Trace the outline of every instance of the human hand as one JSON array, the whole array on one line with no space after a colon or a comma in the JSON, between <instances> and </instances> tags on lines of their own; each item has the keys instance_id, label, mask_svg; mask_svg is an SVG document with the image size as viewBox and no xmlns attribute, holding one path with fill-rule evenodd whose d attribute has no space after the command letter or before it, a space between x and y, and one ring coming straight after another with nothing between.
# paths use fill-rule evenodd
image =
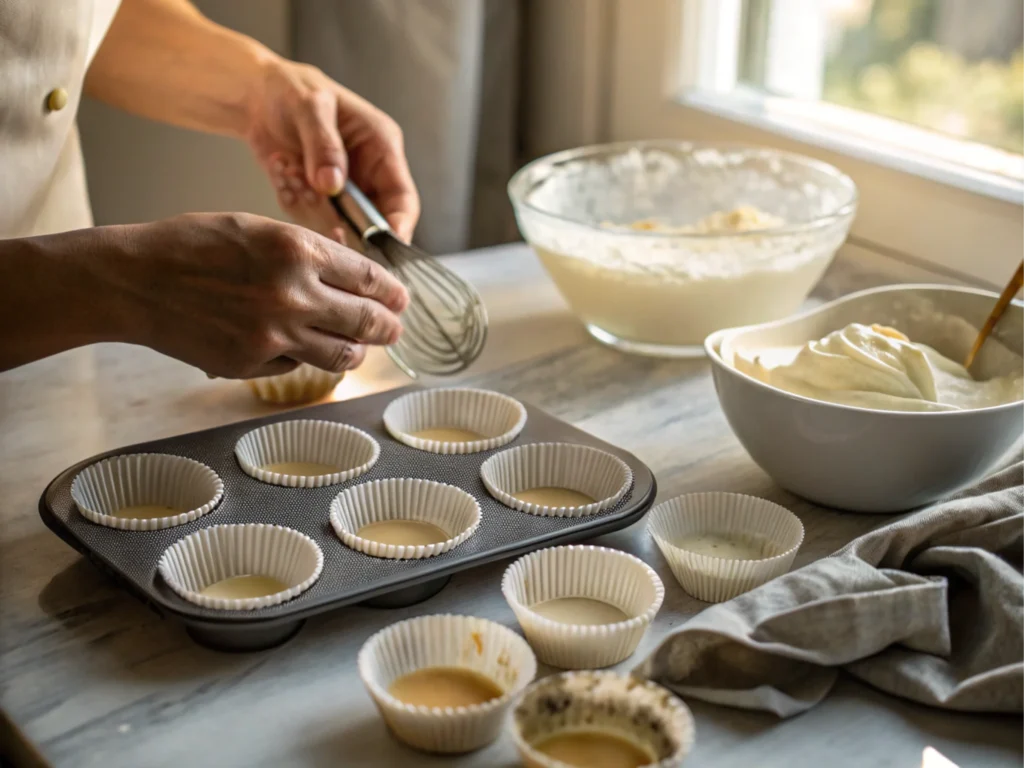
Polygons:
<instances>
[{"instance_id":1,"label":"human hand","mask_svg":"<svg viewBox=\"0 0 1024 768\"><path fill-rule=\"evenodd\" d=\"M339 220L323 197L338 194L348 175L370 198L402 240L410 241L420 213L420 203L405 156L402 132L395 121L379 109L310 66L275 58L262 67L262 76L248 95L249 126L245 137L278 191L279 203L296 221L331 238ZM288 172L299 167L301 175ZM301 189L294 183L296 179L302 182Z\"/></svg>"},{"instance_id":2,"label":"human hand","mask_svg":"<svg viewBox=\"0 0 1024 768\"><path fill-rule=\"evenodd\" d=\"M128 304L136 341L189 363L213 375L232 379L283 374L302 361L335 373L359 366L365 355L365 345L386 345L396 342L402 331L398 316L409 301L405 288L382 267L349 249L301 227L247 214L191 214L151 224L126 227L124 254L107 276Z\"/></svg>"}]
</instances>

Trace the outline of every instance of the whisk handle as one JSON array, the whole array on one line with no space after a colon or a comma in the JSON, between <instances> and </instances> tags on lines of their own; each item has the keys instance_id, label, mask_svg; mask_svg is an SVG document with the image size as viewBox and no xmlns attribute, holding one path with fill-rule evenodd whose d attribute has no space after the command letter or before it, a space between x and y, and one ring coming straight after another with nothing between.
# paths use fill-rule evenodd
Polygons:
<instances>
[{"instance_id":1,"label":"whisk handle","mask_svg":"<svg viewBox=\"0 0 1024 768\"><path fill-rule=\"evenodd\" d=\"M348 181L340 194L331 198L331 202L337 212L359 235L365 241L378 232L391 232L391 228L386 220L365 195L353 182Z\"/></svg>"}]
</instances>

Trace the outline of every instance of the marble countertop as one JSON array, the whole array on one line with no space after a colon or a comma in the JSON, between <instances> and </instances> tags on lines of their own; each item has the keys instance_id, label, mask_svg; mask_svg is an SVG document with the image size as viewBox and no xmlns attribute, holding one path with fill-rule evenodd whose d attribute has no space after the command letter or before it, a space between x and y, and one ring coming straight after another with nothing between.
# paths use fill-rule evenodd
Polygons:
<instances>
[{"instance_id":1,"label":"marble countertop","mask_svg":"<svg viewBox=\"0 0 1024 768\"><path fill-rule=\"evenodd\" d=\"M297 637L277 650L229 656L196 646L177 623L162 619L121 590L44 527L36 511L39 496L49 479L74 462L119 446L271 413L238 382L208 380L202 373L144 349L112 344L74 351L0 375L0 706L0 736L17 747L17 762L77 768L167 766L514 766L516 757L507 737L481 752L456 759L420 755L390 738L355 674L356 651L369 635L390 622L423 613L464 612L515 626L515 619L499 593L504 561L457 575L442 592L420 605L390 611L355 606L310 620ZM719 412L706 362L627 358L590 340L569 313L528 248L511 246L450 257L448 263L477 284L489 307L493 332L484 356L462 381L506 391L635 454L657 473L660 500L693 490L730 490L768 497L796 511L808 534L795 565L821 557L890 517L838 513L815 507L782 491L747 457ZM826 703L792 720L693 702L698 741L686 766L918 766L924 746L931 744L962 766L1021 765L1021 719L948 713L900 701L844 677ZM664 636L706 606L683 593L640 524L594 541L636 553L659 571L666 585L666 602L635 657L619 666L626 671ZM937 278L847 247L817 291L825 297L880 283ZM382 354L373 354L364 367L341 383L335 397L355 397L406 383Z\"/></svg>"}]
</instances>

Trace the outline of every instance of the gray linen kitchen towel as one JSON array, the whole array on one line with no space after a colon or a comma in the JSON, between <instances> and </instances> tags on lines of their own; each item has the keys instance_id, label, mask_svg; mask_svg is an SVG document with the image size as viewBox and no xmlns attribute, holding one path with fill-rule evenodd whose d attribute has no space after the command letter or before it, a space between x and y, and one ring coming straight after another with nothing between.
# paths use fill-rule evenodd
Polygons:
<instances>
[{"instance_id":1,"label":"gray linen kitchen towel","mask_svg":"<svg viewBox=\"0 0 1024 768\"><path fill-rule=\"evenodd\" d=\"M766 710L786 718L813 707L825 697L842 669L883 691L922 703L957 710L988 712L1021 712L1024 705L1024 578L1021 571L1024 540L1024 463L1018 461L965 492L860 537L836 553L776 579L731 601L707 608L667 638L634 672L671 688L683 696L737 707Z\"/></svg>"}]
</instances>

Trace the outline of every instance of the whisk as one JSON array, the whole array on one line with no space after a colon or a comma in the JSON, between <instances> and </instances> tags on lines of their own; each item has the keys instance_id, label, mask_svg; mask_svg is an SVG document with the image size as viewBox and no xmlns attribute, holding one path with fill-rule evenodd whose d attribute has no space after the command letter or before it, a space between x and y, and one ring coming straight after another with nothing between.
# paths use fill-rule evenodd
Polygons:
<instances>
[{"instance_id":1,"label":"whisk","mask_svg":"<svg viewBox=\"0 0 1024 768\"><path fill-rule=\"evenodd\" d=\"M349 181L340 195L329 198L336 211L362 238L369 256L383 265L403 283L409 292L410 302L403 316L404 331L399 341L387 348L387 352L396 365L414 379L421 374L448 376L464 370L477 359L485 345L488 325L486 310L478 293L473 286L421 250L398 239L385 219L356 185Z\"/></svg>"}]
</instances>

